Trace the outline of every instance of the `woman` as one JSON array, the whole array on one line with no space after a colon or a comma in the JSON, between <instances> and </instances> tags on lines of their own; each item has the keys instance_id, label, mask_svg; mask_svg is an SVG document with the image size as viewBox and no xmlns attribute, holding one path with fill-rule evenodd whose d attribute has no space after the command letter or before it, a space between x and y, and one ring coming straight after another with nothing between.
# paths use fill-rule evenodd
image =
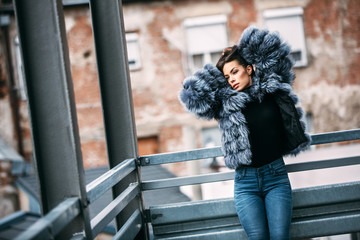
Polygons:
<instances>
[{"instance_id":1,"label":"woman","mask_svg":"<svg viewBox=\"0 0 360 240\"><path fill-rule=\"evenodd\" d=\"M216 66L209 64L184 81L180 99L187 109L201 118L218 120L219 126L222 132L222 147L225 163L228 167L235 170L234 200L237 213L241 223L249 239L289 239L289 231L292 209L292 199L291 188L282 156L290 154L296 154L310 146L310 136L305 133L304 123L300 120L302 115L301 109L294 107L298 100L297 96L293 94L291 85L294 79L294 75L292 71L293 63L290 57L290 47L282 41L277 34L254 28L248 28L244 32L238 45L225 49Z\"/></svg>"}]
</instances>

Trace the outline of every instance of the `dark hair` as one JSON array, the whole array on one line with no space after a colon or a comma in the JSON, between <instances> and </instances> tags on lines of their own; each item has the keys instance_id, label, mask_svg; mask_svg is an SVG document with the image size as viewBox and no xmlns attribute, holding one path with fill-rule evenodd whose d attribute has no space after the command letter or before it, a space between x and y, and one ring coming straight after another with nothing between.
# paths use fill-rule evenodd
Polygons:
<instances>
[{"instance_id":1,"label":"dark hair","mask_svg":"<svg viewBox=\"0 0 360 240\"><path fill-rule=\"evenodd\" d=\"M216 66L221 72L223 72L223 68L225 64L234 60L237 60L239 64L245 68L249 65L252 67L252 65L246 62L246 60L242 57L238 51L238 49L237 45L233 45L235 46L225 48L222 53L222 54L217 63ZM251 75L253 75L254 71L253 70Z\"/></svg>"}]
</instances>

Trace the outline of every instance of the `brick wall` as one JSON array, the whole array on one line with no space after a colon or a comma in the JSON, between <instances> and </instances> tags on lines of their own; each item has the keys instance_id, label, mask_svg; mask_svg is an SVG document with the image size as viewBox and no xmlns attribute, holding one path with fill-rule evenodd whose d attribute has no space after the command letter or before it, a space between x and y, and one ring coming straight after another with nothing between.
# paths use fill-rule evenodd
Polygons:
<instances>
[{"instance_id":1,"label":"brick wall","mask_svg":"<svg viewBox=\"0 0 360 240\"><path fill-rule=\"evenodd\" d=\"M320 0L316 1L310 1L304 8L304 25L310 60L309 68L297 70L297 83L296 85L302 99L302 102L307 111L313 115L313 124L315 132L323 132L350 129L360 127L360 100L360 24L360 5L358 1L354 0L345 1L337 0Z\"/></svg>"}]
</instances>

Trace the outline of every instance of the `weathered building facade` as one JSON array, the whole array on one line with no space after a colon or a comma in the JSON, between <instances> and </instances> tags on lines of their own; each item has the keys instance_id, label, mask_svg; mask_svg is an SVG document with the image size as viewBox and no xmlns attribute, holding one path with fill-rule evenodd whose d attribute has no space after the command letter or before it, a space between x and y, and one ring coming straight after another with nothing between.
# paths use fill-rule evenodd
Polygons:
<instances>
[{"instance_id":1,"label":"weathered building facade","mask_svg":"<svg viewBox=\"0 0 360 240\"><path fill-rule=\"evenodd\" d=\"M203 121L186 112L178 100L178 95L185 77L205 62L214 62L223 48L237 43L243 30L248 26L279 28L280 34L284 33L296 46L294 57L299 61L299 65L295 70L296 78L294 87L307 114L309 125L313 133L360 128L360 2L356 0L297 0L293 1L279 0L222 0L200 1L181 0L155 1L128 1L123 3L125 26L127 36L132 89L140 154L148 154L182 150L218 144L215 121ZM74 85L82 148L83 161L86 168L108 165L102 117L102 113L92 29L89 9L86 3L78 4L68 0L65 9L65 17L72 74ZM0 136L30 162L32 151L31 136L26 101L21 78L21 59L18 54L17 33L13 13L3 0L0 40ZM174 165L168 167L180 176L187 173L187 165L182 164ZM283 26L294 20L293 28L287 28ZM0 188L4 188L10 181L2 181ZM305 43L297 45L302 35ZM9 167L0 165L0 172ZM294 41L291 36L298 36Z\"/></svg>"}]
</instances>

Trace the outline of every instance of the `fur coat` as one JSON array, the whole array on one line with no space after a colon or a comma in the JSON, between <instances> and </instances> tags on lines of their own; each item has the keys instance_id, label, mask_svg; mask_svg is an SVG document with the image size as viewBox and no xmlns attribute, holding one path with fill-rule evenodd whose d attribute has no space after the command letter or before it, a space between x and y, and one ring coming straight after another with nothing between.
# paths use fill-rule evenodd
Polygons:
<instances>
[{"instance_id":1,"label":"fur coat","mask_svg":"<svg viewBox=\"0 0 360 240\"><path fill-rule=\"evenodd\" d=\"M225 79L223 73L217 69L214 65L208 64L191 76L185 79L183 83L183 88L180 93L179 98L188 111L194 113L197 117L207 119L214 119L218 120L219 127L222 133L222 149L226 166L233 170L242 165L250 165L252 161L252 155L248 136L249 134L246 121L242 111L246 103L256 100L261 101L265 94L278 94L276 101L279 105L287 136L287 141L292 143L291 147L283 154L296 154L305 149L310 145L311 139L309 135L305 133L305 124L300 120L303 113L301 109L294 106L298 101L298 97L293 93L291 85L295 77L292 70L293 62L290 56L290 49L289 45L282 41L277 33L271 33L266 30L260 30L256 28L247 28L243 33L238 45L238 51L245 60L253 65L255 72L252 78L252 85L246 89L239 92L232 89Z\"/></svg>"}]
</instances>

